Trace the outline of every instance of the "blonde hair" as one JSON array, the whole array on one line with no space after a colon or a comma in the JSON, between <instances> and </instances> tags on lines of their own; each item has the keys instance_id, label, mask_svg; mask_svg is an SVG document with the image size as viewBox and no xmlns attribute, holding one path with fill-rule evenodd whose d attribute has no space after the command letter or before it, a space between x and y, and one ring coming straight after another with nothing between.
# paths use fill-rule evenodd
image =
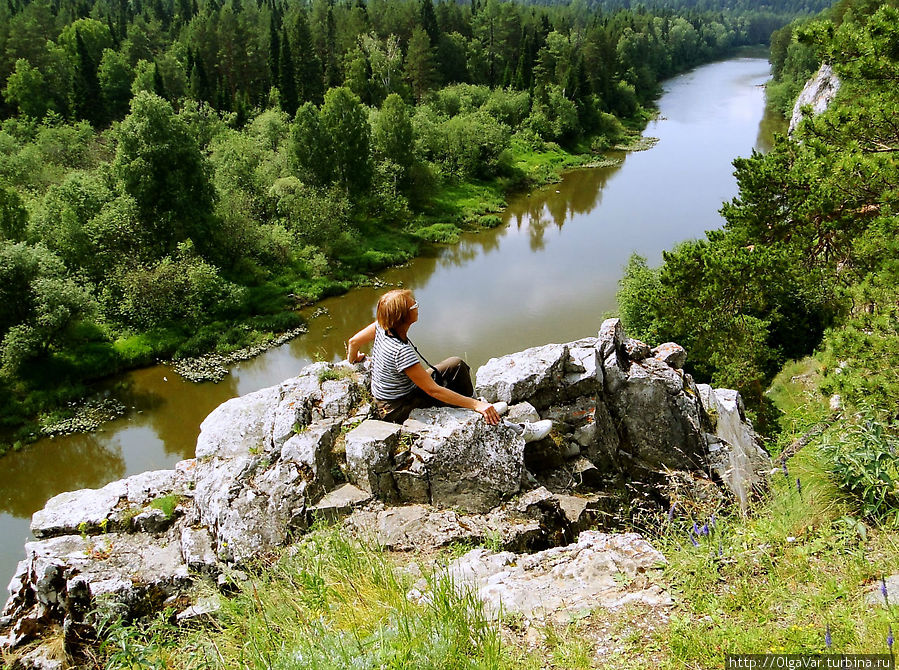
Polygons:
<instances>
[{"instance_id":1,"label":"blonde hair","mask_svg":"<svg viewBox=\"0 0 899 670\"><path fill-rule=\"evenodd\" d=\"M379 326L386 331L390 330L401 324L408 318L411 307L415 302L412 292L407 289L396 289L388 292L383 295L378 302L376 316Z\"/></svg>"}]
</instances>

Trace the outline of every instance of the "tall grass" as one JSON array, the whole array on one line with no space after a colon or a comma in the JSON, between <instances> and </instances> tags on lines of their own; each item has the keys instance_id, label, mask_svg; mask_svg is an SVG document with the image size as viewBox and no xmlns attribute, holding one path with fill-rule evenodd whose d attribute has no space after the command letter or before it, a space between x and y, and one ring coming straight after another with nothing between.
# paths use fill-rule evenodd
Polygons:
<instances>
[{"instance_id":1,"label":"tall grass","mask_svg":"<svg viewBox=\"0 0 899 670\"><path fill-rule=\"evenodd\" d=\"M109 668L153 667L180 668L312 669L321 670L342 668L379 669L419 668L423 669L518 668L515 649L502 643L498 624L486 616L481 601L444 579L428 579L430 597L419 605L406 596L418 576L400 568L383 552L331 528L312 531L271 566L259 566L233 597L222 599L222 608L203 628L184 632L169 628L128 626L119 622L108 627L103 663Z\"/></svg>"}]
</instances>

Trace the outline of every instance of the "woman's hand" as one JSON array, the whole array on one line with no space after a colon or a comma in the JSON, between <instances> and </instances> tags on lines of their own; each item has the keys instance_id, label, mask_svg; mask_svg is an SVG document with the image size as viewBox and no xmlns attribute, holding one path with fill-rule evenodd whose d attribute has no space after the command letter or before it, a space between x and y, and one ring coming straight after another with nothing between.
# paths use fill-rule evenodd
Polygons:
<instances>
[{"instance_id":1,"label":"woman's hand","mask_svg":"<svg viewBox=\"0 0 899 670\"><path fill-rule=\"evenodd\" d=\"M362 352L358 352L355 357L354 360L350 361L351 363L356 364L364 362L366 359L366 354Z\"/></svg>"},{"instance_id":2,"label":"woman's hand","mask_svg":"<svg viewBox=\"0 0 899 670\"><path fill-rule=\"evenodd\" d=\"M490 425L496 425L500 422L500 417L495 408L492 404L482 401L477 401L476 410L478 412L483 416L486 422Z\"/></svg>"}]
</instances>

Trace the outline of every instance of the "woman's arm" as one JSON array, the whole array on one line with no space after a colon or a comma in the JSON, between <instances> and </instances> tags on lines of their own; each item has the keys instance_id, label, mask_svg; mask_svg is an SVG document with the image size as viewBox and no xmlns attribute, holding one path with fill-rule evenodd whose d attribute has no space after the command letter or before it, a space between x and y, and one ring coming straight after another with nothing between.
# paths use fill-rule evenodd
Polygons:
<instances>
[{"instance_id":1,"label":"woman's arm","mask_svg":"<svg viewBox=\"0 0 899 670\"><path fill-rule=\"evenodd\" d=\"M493 425L498 424L500 419L494 407L489 403L465 396L443 387L437 384L420 363L416 363L403 372L423 391L432 397L442 402L452 405L476 411L483 415L488 424Z\"/></svg>"},{"instance_id":2,"label":"woman's arm","mask_svg":"<svg viewBox=\"0 0 899 670\"><path fill-rule=\"evenodd\" d=\"M351 363L358 363L365 359L365 354L359 352L359 348L374 341L377 323L373 322L354 335L347 341L347 361Z\"/></svg>"}]
</instances>

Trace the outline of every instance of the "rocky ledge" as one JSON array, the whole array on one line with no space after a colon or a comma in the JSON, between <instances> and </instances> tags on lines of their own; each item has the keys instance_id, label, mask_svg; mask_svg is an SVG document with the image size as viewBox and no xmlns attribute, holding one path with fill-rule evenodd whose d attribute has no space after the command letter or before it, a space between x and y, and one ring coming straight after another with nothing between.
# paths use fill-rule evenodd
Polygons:
<instances>
[{"instance_id":1,"label":"rocky ledge","mask_svg":"<svg viewBox=\"0 0 899 670\"><path fill-rule=\"evenodd\" d=\"M528 589L543 589L578 609L620 604L634 599L663 604L668 597L648 580L639 594L616 592L614 574L622 568L643 576L664 559L638 535L608 535L587 529L608 527L613 483L694 481L744 506L772 465L745 417L738 393L696 384L683 370L687 352L672 342L653 347L625 337L618 319L604 321L597 337L539 347L489 360L476 374L477 393L492 401L506 401L511 420L551 418L555 427L549 438L526 445L509 426L490 427L474 412L453 408L417 410L402 426L374 420L368 402L369 371L362 365L315 363L282 384L225 402L203 421L194 459L180 462L173 470L144 473L102 487L56 495L31 521L36 541L27 543L0 620L0 645L7 649L36 644L49 632L61 630L68 650L93 639L98 618L110 612L136 618L170 605L187 617L198 611L191 594L200 580L211 580L224 589L242 574L240 568L282 546L316 519L328 519L391 550L429 550L456 542L488 542L503 551L475 550L448 569L486 598L531 616L538 604ZM53 667L35 650L20 656L19 667ZM660 505L671 505L677 485L651 489ZM506 552L540 552L524 560ZM591 581L569 576L590 573Z\"/></svg>"}]
</instances>

